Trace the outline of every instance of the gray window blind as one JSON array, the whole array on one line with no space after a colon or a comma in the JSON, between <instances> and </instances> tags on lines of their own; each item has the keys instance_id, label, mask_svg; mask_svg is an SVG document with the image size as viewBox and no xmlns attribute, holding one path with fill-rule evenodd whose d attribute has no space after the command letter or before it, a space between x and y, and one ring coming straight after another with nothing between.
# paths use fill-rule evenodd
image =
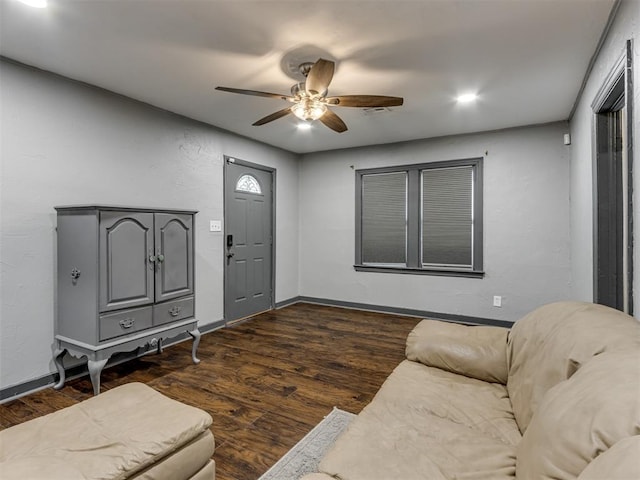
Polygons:
<instances>
[{"instance_id":1,"label":"gray window blind","mask_svg":"<svg viewBox=\"0 0 640 480\"><path fill-rule=\"evenodd\" d=\"M473 166L468 166L460 167L427 169L422 171L422 264L427 265L458 266L473 267Z\"/></svg>"},{"instance_id":2,"label":"gray window blind","mask_svg":"<svg viewBox=\"0 0 640 480\"><path fill-rule=\"evenodd\" d=\"M397 173L362 175L362 214L361 218L362 226L362 263L391 264L406 264L406 249L407 188L407 172L397 172Z\"/></svg>"}]
</instances>

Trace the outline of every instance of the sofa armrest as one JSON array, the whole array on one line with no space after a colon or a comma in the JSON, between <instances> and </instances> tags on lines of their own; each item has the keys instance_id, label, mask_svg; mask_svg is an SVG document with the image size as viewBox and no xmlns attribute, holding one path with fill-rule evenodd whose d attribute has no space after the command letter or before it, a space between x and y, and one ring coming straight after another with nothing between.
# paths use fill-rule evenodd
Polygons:
<instances>
[{"instance_id":1,"label":"sofa armrest","mask_svg":"<svg viewBox=\"0 0 640 480\"><path fill-rule=\"evenodd\" d=\"M416 361L427 365L488 382L506 384L508 375L507 358L507 341L508 329L500 327L486 326L470 326L435 320L423 320L411 331L407 339L406 356L409 360Z\"/></svg>"}]
</instances>

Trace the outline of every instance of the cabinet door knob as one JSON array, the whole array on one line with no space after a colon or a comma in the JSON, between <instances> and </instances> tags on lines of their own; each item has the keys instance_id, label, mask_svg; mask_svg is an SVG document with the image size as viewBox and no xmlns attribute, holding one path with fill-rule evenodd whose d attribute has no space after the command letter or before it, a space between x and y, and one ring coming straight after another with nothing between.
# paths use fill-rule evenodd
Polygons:
<instances>
[{"instance_id":1,"label":"cabinet door knob","mask_svg":"<svg viewBox=\"0 0 640 480\"><path fill-rule=\"evenodd\" d=\"M154 254L154 250L153 248L149 248L148 252L149 252L148 260L150 263L151 264L155 264L157 260L157 256L155 255ZM152 265L149 266L152 267Z\"/></svg>"},{"instance_id":2,"label":"cabinet door knob","mask_svg":"<svg viewBox=\"0 0 640 480\"><path fill-rule=\"evenodd\" d=\"M164 255L160 254L158 256L157 254L157 258L156 256L158 262L161 263L163 262L165 258Z\"/></svg>"}]
</instances>

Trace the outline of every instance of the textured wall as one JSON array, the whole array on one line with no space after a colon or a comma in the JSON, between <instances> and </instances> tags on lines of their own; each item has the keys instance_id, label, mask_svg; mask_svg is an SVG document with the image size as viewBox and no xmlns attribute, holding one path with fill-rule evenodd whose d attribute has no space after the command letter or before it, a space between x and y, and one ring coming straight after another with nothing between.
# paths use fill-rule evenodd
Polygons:
<instances>
[{"instance_id":1,"label":"textured wall","mask_svg":"<svg viewBox=\"0 0 640 480\"><path fill-rule=\"evenodd\" d=\"M640 0L623 0L620 6L608 35L596 60L570 124L572 137L571 156L571 196L572 268L574 279L574 297L587 301L593 301L593 178L592 125L593 113L591 105L599 89L624 51L627 39L634 39L634 90L632 94L634 98L634 109L633 113L635 149L632 167L634 174L634 234L636 246L640 233L640 211L637 200L640 189L640 175L637 168L640 151L638 144L640 136L640 46L637 41L640 30ZM634 301L637 317L640 310L640 254L636 248L634 254Z\"/></svg>"},{"instance_id":2,"label":"textured wall","mask_svg":"<svg viewBox=\"0 0 640 480\"><path fill-rule=\"evenodd\" d=\"M562 134L569 130L565 123L392 145L305 155L300 167L297 156L105 92L0 60L0 388L38 378L54 370L51 360L55 303L55 205L93 203L192 208L199 210L196 232L197 316L203 325L223 318L223 235L208 232L209 219L222 219L223 154L277 168L276 302L300 295L507 320L514 320L542 303L565 298L592 299L591 100L629 39L637 37L640 19L639 0L624 0L571 122L572 147L562 146ZM486 153L484 211L485 279L471 279L354 272L354 173L351 169L481 156ZM640 48L636 43L634 60L636 70L634 97L635 139L640 138L640 74ZM640 306L640 254L635 255L635 304ZM503 308L491 307L492 295L503 295ZM634 209L635 232L640 232L640 213ZM640 192L640 175L635 175L635 191Z\"/></svg>"},{"instance_id":3,"label":"textured wall","mask_svg":"<svg viewBox=\"0 0 640 480\"><path fill-rule=\"evenodd\" d=\"M51 361L55 305L55 206L70 204L108 204L196 209L196 267L197 317L201 326L223 318L223 235L208 232L208 220L223 220L223 154L277 168L276 302L298 295L297 260L298 236L298 156L90 87L45 73L2 61L0 67L1 138L0 279L1 310L0 327L0 388L41 377L55 370Z\"/></svg>"},{"instance_id":4,"label":"textured wall","mask_svg":"<svg viewBox=\"0 0 640 480\"><path fill-rule=\"evenodd\" d=\"M300 294L304 296L514 321L539 305L570 297L569 172L569 151L563 144L563 134L569 130L566 122L548 125L403 143L391 145L304 155L300 174ZM484 260L485 278L480 279L359 272L354 271L354 224L355 174L351 166L357 169L465 158L484 157ZM493 295L502 295L503 308L492 307Z\"/></svg>"}]
</instances>

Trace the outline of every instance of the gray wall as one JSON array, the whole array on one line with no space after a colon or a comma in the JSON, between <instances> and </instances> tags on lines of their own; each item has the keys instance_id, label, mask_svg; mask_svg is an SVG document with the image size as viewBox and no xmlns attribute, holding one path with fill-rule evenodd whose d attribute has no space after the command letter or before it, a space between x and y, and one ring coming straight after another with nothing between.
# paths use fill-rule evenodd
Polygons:
<instances>
[{"instance_id":1,"label":"gray wall","mask_svg":"<svg viewBox=\"0 0 640 480\"><path fill-rule=\"evenodd\" d=\"M513 321L538 306L556 300L569 298L571 290L569 211L569 150L563 144L563 134L569 130L566 122L486 133L403 143L393 145L309 154L303 157L300 175L300 295L352 302ZM354 169L485 156L484 167L484 279L457 278L362 272L354 272ZM493 295L502 295L503 308L492 307Z\"/></svg>"},{"instance_id":2,"label":"gray wall","mask_svg":"<svg viewBox=\"0 0 640 480\"><path fill-rule=\"evenodd\" d=\"M223 234L208 232L209 219L223 220L223 154L277 168L277 226L276 301L287 299L298 295L298 156L90 87L49 74L2 61L0 65L1 144L0 273L0 388L38 378L55 370L51 361L55 305L55 205L100 203L139 206L199 209L196 219L196 267L197 317L201 326L221 320L223 316Z\"/></svg>"},{"instance_id":3,"label":"gray wall","mask_svg":"<svg viewBox=\"0 0 640 480\"><path fill-rule=\"evenodd\" d=\"M562 136L570 127L564 123L358 149L311 154L301 157L186 119L94 88L4 61L0 61L0 388L35 379L54 371L51 358L55 304L55 205L89 203L192 208L199 210L196 232L197 316L203 326L223 317L223 235L208 232L208 219L222 219L223 154L277 168L276 302L303 296L513 321L541 304L565 298L592 299L592 250L591 101L624 47L625 39L638 37L640 10L638 0L624 0L571 121L572 147L562 146ZM481 156L485 156L484 228L485 279L471 279L354 272L354 169ZM639 139L640 47L635 44L635 139ZM640 306L640 254L635 255L635 303ZM492 295L503 295L503 308L491 307ZM634 209L635 232L640 232L640 214ZM640 193L640 175L635 174L635 191Z\"/></svg>"},{"instance_id":4,"label":"gray wall","mask_svg":"<svg viewBox=\"0 0 640 480\"><path fill-rule=\"evenodd\" d=\"M596 60L570 124L572 140L571 153L571 190L572 270L575 281L573 297L587 301L593 301L593 180L592 169L593 161L592 128L593 113L591 105L599 89L625 49L626 40L634 38L634 88L633 97L634 105L633 114L635 126L634 134L635 150L632 165L634 172L634 235L637 246L640 233L640 210L638 206L638 195L640 191L640 173L637 168L638 163L640 132L640 45L637 41L640 31L640 0L622 0L610 31ZM640 253L634 248L634 294L635 316L640 315Z\"/></svg>"}]
</instances>

